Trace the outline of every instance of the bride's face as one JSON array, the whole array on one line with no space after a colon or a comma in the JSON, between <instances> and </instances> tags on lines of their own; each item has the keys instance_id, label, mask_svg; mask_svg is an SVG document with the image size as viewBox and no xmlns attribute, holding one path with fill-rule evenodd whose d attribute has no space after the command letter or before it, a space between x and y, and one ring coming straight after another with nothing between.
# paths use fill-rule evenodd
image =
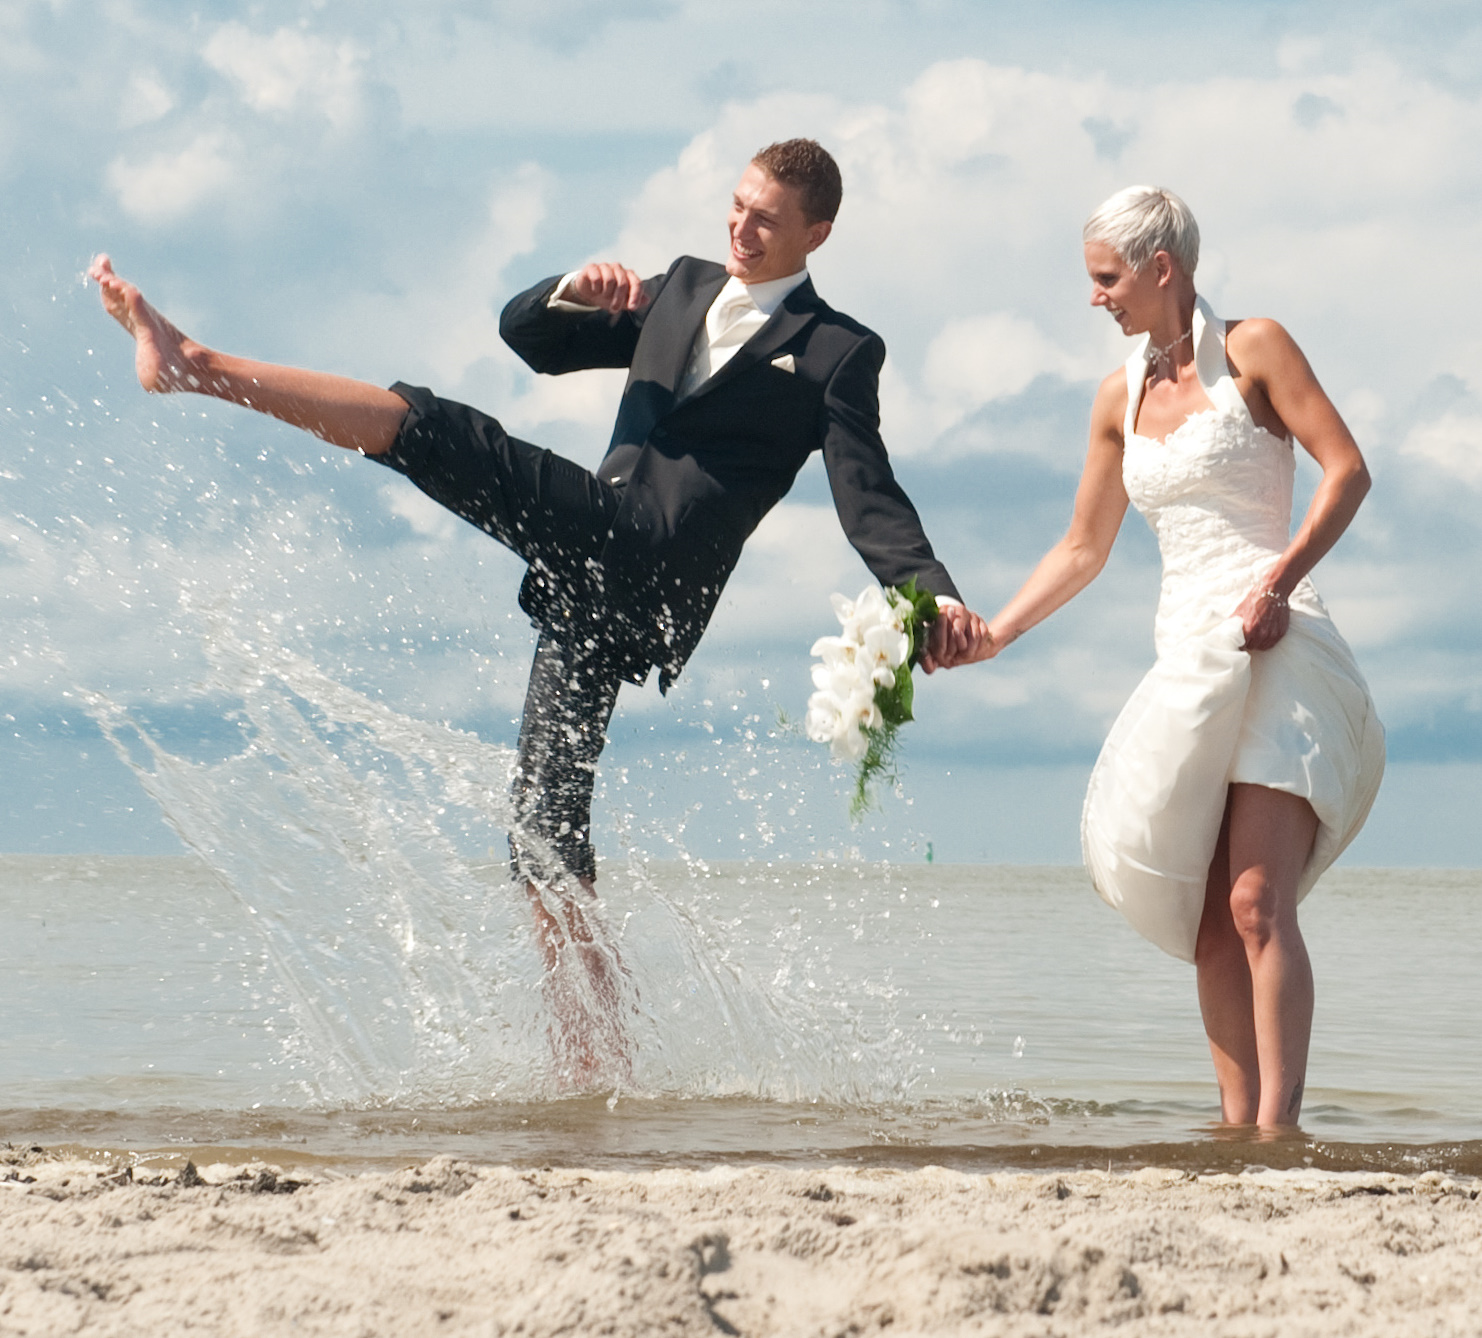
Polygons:
<instances>
[{"instance_id":1,"label":"bride's face","mask_svg":"<svg viewBox=\"0 0 1482 1338\"><path fill-rule=\"evenodd\" d=\"M1160 268L1155 262L1138 274L1123 257L1106 243L1094 241L1085 244L1084 252L1087 271L1092 283L1091 305L1105 308L1126 335L1140 334L1149 330L1161 312Z\"/></svg>"}]
</instances>

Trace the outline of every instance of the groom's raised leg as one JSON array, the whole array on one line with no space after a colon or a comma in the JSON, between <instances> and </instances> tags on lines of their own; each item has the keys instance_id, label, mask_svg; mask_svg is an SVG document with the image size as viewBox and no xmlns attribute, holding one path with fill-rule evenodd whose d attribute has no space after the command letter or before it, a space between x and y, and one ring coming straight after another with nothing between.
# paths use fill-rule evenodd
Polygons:
<instances>
[{"instance_id":1,"label":"groom's raised leg","mask_svg":"<svg viewBox=\"0 0 1482 1338\"><path fill-rule=\"evenodd\" d=\"M138 288L116 275L106 254L95 258L88 275L98 283L105 309L129 332L136 342L136 372L143 388L152 393L199 393L243 405L310 432L335 445L377 456L389 450L407 413L407 403L392 391L350 378L240 358L212 350L187 337L144 299Z\"/></svg>"}]
</instances>

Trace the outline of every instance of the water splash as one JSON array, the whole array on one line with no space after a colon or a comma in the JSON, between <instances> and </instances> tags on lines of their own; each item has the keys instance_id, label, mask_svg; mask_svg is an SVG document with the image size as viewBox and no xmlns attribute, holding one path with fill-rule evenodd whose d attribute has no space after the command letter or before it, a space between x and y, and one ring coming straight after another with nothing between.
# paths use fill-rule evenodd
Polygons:
<instances>
[{"instance_id":1,"label":"water splash","mask_svg":"<svg viewBox=\"0 0 1482 1338\"><path fill-rule=\"evenodd\" d=\"M776 927L766 947L771 976L760 975L711 914L710 866L694 860L680 883L655 877L639 853L604 878L604 898L590 909L600 954L622 966L614 999L596 1000L572 950L548 973L536 947L528 905L501 862L471 858L501 845L514 820L506 792L514 752L463 731L403 715L340 682L276 640L271 620L247 620L223 603L195 609L208 670L198 694L228 704L242 747L222 760L194 761L168 750L139 714L103 692L83 694L92 716L183 841L223 879L262 936L300 1027L286 1051L287 1070L313 1099L335 1103L451 1103L544 1098L575 1087L619 1086L630 1093L854 1102L897 1097L911 1082L888 984L829 980L828 949L790 924ZM578 1074L560 1040L560 1019L617 1017L627 1059Z\"/></svg>"},{"instance_id":2,"label":"water splash","mask_svg":"<svg viewBox=\"0 0 1482 1338\"><path fill-rule=\"evenodd\" d=\"M397 1101L413 1090L435 1101L469 1094L470 1078L483 1098L533 1083L531 1047L523 1038L539 1028L529 982L539 974L527 926L454 844L481 820L500 822L511 751L454 730L405 717L345 687L265 634L245 638L218 609L207 616L208 690L233 702L244 747L222 761L194 762L171 752L123 706L101 693L87 694L89 710L179 836L225 881L262 934L302 1029L292 1067L313 1073L314 1095L327 1100Z\"/></svg>"}]
</instances>

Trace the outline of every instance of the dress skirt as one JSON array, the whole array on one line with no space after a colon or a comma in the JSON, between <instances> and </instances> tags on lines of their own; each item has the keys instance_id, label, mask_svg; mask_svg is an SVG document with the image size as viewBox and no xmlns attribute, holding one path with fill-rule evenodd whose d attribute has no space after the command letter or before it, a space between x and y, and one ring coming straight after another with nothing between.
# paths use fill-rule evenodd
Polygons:
<instances>
[{"instance_id":1,"label":"dress skirt","mask_svg":"<svg viewBox=\"0 0 1482 1338\"><path fill-rule=\"evenodd\" d=\"M1244 652L1242 622L1232 616L1201 636L1190 637L1160 656L1119 715L1093 769L1082 814L1083 857L1099 896L1123 914L1137 931L1171 955L1193 962L1209 871L1232 783L1254 784L1301 796L1311 802L1320 826L1299 886L1299 901L1358 833L1376 796L1384 766L1384 737L1367 688L1346 643L1328 618L1293 609L1289 631L1273 649L1252 653Z\"/></svg>"}]
</instances>

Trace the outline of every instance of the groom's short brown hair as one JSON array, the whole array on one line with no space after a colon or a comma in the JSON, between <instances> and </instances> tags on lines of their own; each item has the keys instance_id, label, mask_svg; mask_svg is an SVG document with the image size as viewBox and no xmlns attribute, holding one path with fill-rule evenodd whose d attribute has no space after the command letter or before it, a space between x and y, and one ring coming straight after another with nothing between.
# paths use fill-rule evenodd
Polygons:
<instances>
[{"instance_id":1,"label":"groom's short brown hair","mask_svg":"<svg viewBox=\"0 0 1482 1338\"><path fill-rule=\"evenodd\" d=\"M812 139L797 138L770 144L756 153L751 161L775 180L798 191L802 210L809 223L835 220L842 198L842 183L840 171L833 157L819 144Z\"/></svg>"}]
</instances>

